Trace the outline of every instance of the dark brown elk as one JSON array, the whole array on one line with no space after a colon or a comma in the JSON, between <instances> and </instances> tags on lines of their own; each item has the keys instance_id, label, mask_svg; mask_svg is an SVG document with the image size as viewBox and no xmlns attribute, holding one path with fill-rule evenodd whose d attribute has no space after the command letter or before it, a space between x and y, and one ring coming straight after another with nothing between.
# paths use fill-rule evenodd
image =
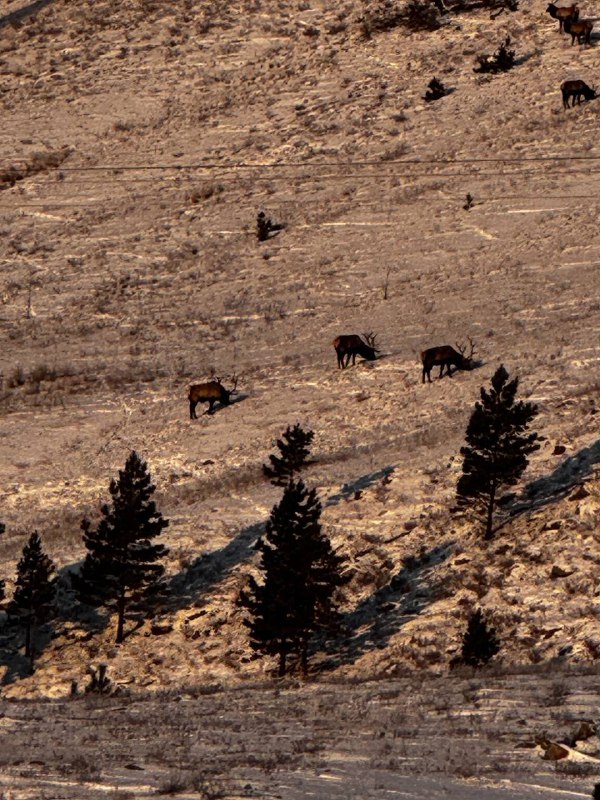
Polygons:
<instances>
[{"instance_id":1,"label":"dark brown elk","mask_svg":"<svg viewBox=\"0 0 600 800\"><path fill-rule=\"evenodd\" d=\"M578 104L580 104L582 95L586 100L591 100L597 97L595 90L591 88L582 80L570 80L562 83L561 90L563 102L563 106L565 110L569 107L569 99L572 98L572 106L574 107L576 99Z\"/></svg>"},{"instance_id":2,"label":"dark brown elk","mask_svg":"<svg viewBox=\"0 0 600 800\"><path fill-rule=\"evenodd\" d=\"M214 405L218 402L223 406L229 405L231 396L236 390L238 378L234 377L233 389L228 390L221 384L221 379L217 377L215 380L199 384L190 385L189 394L190 419L197 419L196 410L196 405L200 402L207 402L209 406L206 413L213 414Z\"/></svg>"},{"instance_id":3,"label":"dark brown elk","mask_svg":"<svg viewBox=\"0 0 600 800\"><path fill-rule=\"evenodd\" d=\"M572 47L575 42L575 38L577 38L579 44L586 44L591 45L591 34L593 27L593 21L587 20L575 21L571 16L564 20L564 31L572 36Z\"/></svg>"},{"instance_id":4,"label":"dark brown elk","mask_svg":"<svg viewBox=\"0 0 600 800\"><path fill-rule=\"evenodd\" d=\"M351 357L354 366L356 357L358 355L367 360L375 360L377 352L381 352L375 346L376 334L370 333L364 333L362 338L357 334L339 336L334 339L333 344L337 355L338 367L343 369L348 366Z\"/></svg>"},{"instance_id":5,"label":"dark brown elk","mask_svg":"<svg viewBox=\"0 0 600 800\"><path fill-rule=\"evenodd\" d=\"M421 358L423 367L422 376L422 383L424 383L426 375L429 383L431 381L430 373L433 366L440 365L439 379L443 376L444 368L446 368L448 376L452 377L451 366L454 366L456 370L472 370L474 365L473 357L475 350L472 339L468 336L471 349L469 355L465 355L466 346L461 347L457 343L458 350L451 346L447 345L434 347L427 349L421 353Z\"/></svg>"},{"instance_id":6,"label":"dark brown elk","mask_svg":"<svg viewBox=\"0 0 600 800\"><path fill-rule=\"evenodd\" d=\"M572 4L571 6L559 7L551 3L547 7L546 11L551 15L551 17L559 21L559 32L562 32L565 20L570 18L574 21L577 21L579 16L579 10L577 4Z\"/></svg>"}]
</instances>

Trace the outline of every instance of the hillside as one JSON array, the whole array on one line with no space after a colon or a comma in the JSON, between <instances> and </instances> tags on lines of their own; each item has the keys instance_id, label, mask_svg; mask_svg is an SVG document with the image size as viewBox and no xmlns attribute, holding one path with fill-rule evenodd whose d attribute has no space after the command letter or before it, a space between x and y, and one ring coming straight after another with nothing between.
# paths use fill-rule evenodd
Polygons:
<instances>
[{"instance_id":1,"label":"hillside","mask_svg":"<svg viewBox=\"0 0 600 800\"><path fill-rule=\"evenodd\" d=\"M318 657L335 676L393 674L409 665L444 671L455 654L469 609L478 603L490 614L504 643L503 662L592 661L600 651L598 619L598 380L600 305L596 130L600 108L594 101L564 112L558 85L568 77L596 80L595 47L572 47L538 1L492 21L484 10L448 15L438 31L411 33L400 27L366 39L361 33L362 4L291 3L85 2L37 2L35 14L16 20L17 3L0 3L2 131L0 330L3 342L0 432L0 517L8 528L0 543L8 586L27 534L38 528L50 555L65 572L83 557L79 521L106 500L109 482L134 448L147 460L158 488L158 504L168 519L170 606L116 648L111 620L90 634L75 618L60 621L31 678L7 650L4 657L5 696L65 695L93 661L108 660L115 681L149 690L191 681L241 681L266 674L272 665L249 660L245 633L234 601L252 565L254 540L280 493L262 481L260 467L285 425L299 421L315 430L314 464L305 476L323 497L325 528L356 569L345 609L348 637ZM500 362L521 378L521 396L540 404L536 428L547 438L525 476L522 514L489 546L449 517L466 423L473 404ZM427 346L464 340L474 339L483 367L422 386L418 352ZM214 415L188 420L187 386L212 375L239 376L240 401ZM384 357L340 372L331 343L338 333L377 331ZM475 74L476 55L493 51L509 33L520 61L513 71L492 77ZM287 229L261 245L253 231L260 208ZM434 74L455 91L433 104L421 99ZM467 192L476 200L470 212L462 209Z\"/></svg>"}]
</instances>

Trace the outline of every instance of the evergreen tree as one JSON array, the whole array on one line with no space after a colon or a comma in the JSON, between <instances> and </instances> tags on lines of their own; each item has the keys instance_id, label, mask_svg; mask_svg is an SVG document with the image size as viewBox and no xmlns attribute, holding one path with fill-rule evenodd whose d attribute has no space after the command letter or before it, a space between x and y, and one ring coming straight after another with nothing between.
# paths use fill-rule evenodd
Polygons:
<instances>
[{"instance_id":1,"label":"evergreen tree","mask_svg":"<svg viewBox=\"0 0 600 800\"><path fill-rule=\"evenodd\" d=\"M593 790L592 795L593 800L600 800L600 783L596 783Z\"/></svg>"},{"instance_id":2,"label":"evergreen tree","mask_svg":"<svg viewBox=\"0 0 600 800\"><path fill-rule=\"evenodd\" d=\"M2 602L5 596L5 582L4 580L0 578L0 603ZM5 528L5 524L0 522L0 535L4 534Z\"/></svg>"},{"instance_id":3,"label":"evergreen tree","mask_svg":"<svg viewBox=\"0 0 600 800\"><path fill-rule=\"evenodd\" d=\"M476 403L466 431L466 444L460 451L463 456L462 474L457 483L457 499L459 507L471 512L484 522L484 537L487 541L494 536L494 512L503 488L517 483L528 464L528 455L539 449L537 433L525 433L529 424L537 414L537 405L515 400L518 387L518 377L511 381L505 368L501 365L493 376L490 391L481 388L481 402Z\"/></svg>"},{"instance_id":4,"label":"evergreen tree","mask_svg":"<svg viewBox=\"0 0 600 800\"><path fill-rule=\"evenodd\" d=\"M43 552L41 540L37 532L33 532L24 548L22 558L18 563L16 583L13 598L9 604L7 609L9 616L19 621L25 627L25 656L30 658L32 671L34 656L34 634L36 626L49 620L54 612L56 590L55 583L52 577L55 567L51 559Z\"/></svg>"},{"instance_id":5,"label":"evergreen tree","mask_svg":"<svg viewBox=\"0 0 600 800\"><path fill-rule=\"evenodd\" d=\"M344 558L335 554L328 539L321 531L320 517L322 508L314 489L308 491L302 480L289 482L279 504L274 507L267 522L264 538L259 539L255 547L261 554L260 568L263 574L263 582L259 583L251 576L247 590L240 593L240 604L250 613L244 624L250 629L250 643L253 650L263 655L279 656L278 675L286 675L286 658L291 654L299 656L303 674L307 673L309 641L314 634L331 626L337 618L334 594L347 581L342 572Z\"/></svg>"},{"instance_id":6,"label":"evergreen tree","mask_svg":"<svg viewBox=\"0 0 600 800\"><path fill-rule=\"evenodd\" d=\"M96 530L92 529L89 519L82 520L83 539L88 551L79 575L72 575L73 585L82 600L91 604L115 607L118 615L116 643L122 642L124 637L124 620L127 607L133 603L138 603L155 591L164 572L164 566L157 562L169 552L163 544L150 544L169 523L157 510L152 497L155 489L145 463L133 450L126 462L124 470L120 470L118 480L112 480L109 489L112 500L110 505L104 504L101 509L102 518Z\"/></svg>"},{"instance_id":7,"label":"evergreen tree","mask_svg":"<svg viewBox=\"0 0 600 800\"><path fill-rule=\"evenodd\" d=\"M274 455L269 456L270 466L263 465L263 473L274 485L285 486L294 475L307 465L310 446L314 437L314 432L303 430L298 422L293 427L288 426L281 438L276 441L276 445L280 452L280 456Z\"/></svg>"},{"instance_id":8,"label":"evergreen tree","mask_svg":"<svg viewBox=\"0 0 600 800\"><path fill-rule=\"evenodd\" d=\"M499 651L500 645L493 628L488 627L481 610L478 609L470 614L461 649L461 661L471 666L478 667L488 663Z\"/></svg>"}]
</instances>

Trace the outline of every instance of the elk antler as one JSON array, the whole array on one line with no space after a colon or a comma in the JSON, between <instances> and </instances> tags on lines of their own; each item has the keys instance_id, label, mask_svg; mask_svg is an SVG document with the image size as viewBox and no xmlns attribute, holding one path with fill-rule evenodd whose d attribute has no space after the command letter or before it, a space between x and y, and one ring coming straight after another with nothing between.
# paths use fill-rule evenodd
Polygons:
<instances>
[{"instance_id":1,"label":"elk antler","mask_svg":"<svg viewBox=\"0 0 600 800\"><path fill-rule=\"evenodd\" d=\"M475 346L471 337L469 336L467 337L470 347L470 353L467 355L465 355L466 347L467 345L465 344L462 346L456 343L457 350L465 359L470 360L473 356L475 352Z\"/></svg>"},{"instance_id":2,"label":"elk antler","mask_svg":"<svg viewBox=\"0 0 600 800\"><path fill-rule=\"evenodd\" d=\"M215 381L219 384L223 383L221 377L215 375L214 378Z\"/></svg>"},{"instance_id":3,"label":"elk antler","mask_svg":"<svg viewBox=\"0 0 600 800\"><path fill-rule=\"evenodd\" d=\"M373 350L377 350L376 345L376 336L378 335L372 332L370 333L362 333L363 337L368 346L372 348Z\"/></svg>"},{"instance_id":4,"label":"elk antler","mask_svg":"<svg viewBox=\"0 0 600 800\"><path fill-rule=\"evenodd\" d=\"M237 385L238 381L238 376L236 376L235 374L232 376L233 386L231 390L231 393L234 393L236 390Z\"/></svg>"}]
</instances>

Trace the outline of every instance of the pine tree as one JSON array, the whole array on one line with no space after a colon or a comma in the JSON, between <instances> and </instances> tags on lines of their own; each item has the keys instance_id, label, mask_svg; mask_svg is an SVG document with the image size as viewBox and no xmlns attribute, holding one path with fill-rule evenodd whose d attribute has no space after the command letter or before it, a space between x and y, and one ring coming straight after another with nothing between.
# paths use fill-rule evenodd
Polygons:
<instances>
[{"instance_id":1,"label":"pine tree","mask_svg":"<svg viewBox=\"0 0 600 800\"><path fill-rule=\"evenodd\" d=\"M94 605L115 606L118 615L116 643L124 640L124 622L126 609L133 603L138 603L155 591L164 572L164 566L157 562L169 552L165 546L151 543L168 524L151 499L155 489L145 463L133 450L126 462L124 470L120 470L118 480L112 480L109 488L112 502L101 507L102 518L96 530L92 529L89 519L82 520L83 539L88 551L79 575L72 575L73 585L82 600Z\"/></svg>"},{"instance_id":2,"label":"pine tree","mask_svg":"<svg viewBox=\"0 0 600 800\"><path fill-rule=\"evenodd\" d=\"M298 655L303 674L307 674L309 641L315 633L329 628L337 618L335 591L347 581L342 571L344 558L334 553L329 540L321 531L320 517L322 508L314 489L308 490L302 480L289 482L279 504L274 507L267 522L264 538L259 539L255 547L261 554L260 568L263 574L263 582L259 583L251 576L247 590L240 593L240 604L250 613L244 624L250 629L250 643L253 650L263 655L278 656L279 661L278 676L286 675L286 660L289 655Z\"/></svg>"},{"instance_id":3,"label":"pine tree","mask_svg":"<svg viewBox=\"0 0 600 800\"><path fill-rule=\"evenodd\" d=\"M471 666L478 667L488 663L499 652L500 646L494 628L488 627L480 608L470 614L461 649L461 661Z\"/></svg>"},{"instance_id":4,"label":"pine tree","mask_svg":"<svg viewBox=\"0 0 600 800\"><path fill-rule=\"evenodd\" d=\"M310 446L314 437L314 432L303 430L298 422L293 427L288 426L281 438L275 441L281 456L269 455L270 466L263 465L263 473L274 485L285 486L294 475L307 465Z\"/></svg>"},{"instance_id":5,"label":"pine tree","mask_svg":"<svg viewBox=\"0 0 600 800\"><path fill-rule=\"evenodd\" d=\"M600 800L600 783L596 783L592 792L592 796L593 800Z\"/></svg>"},{"instance_id":6,"label":"pine tree","mask_svg":"<svg viewBox=\"0 0 600 800\"><path fill-rule=\"evenodd\" d=\"M537 433L524 434L537 413L537 405L515 400L518 387L518 377L511 381L505 368L501 365L493 376L490 391L481 388L481 402L476 403L466 431L466 444L460 451L463 456L462 474L457 483L457 505L484 522L484 538L489 541L494 535L494 514L502 489L517 483L528 464L528 455L539 449Z\"/></svg>"},{"instance_id":7,"label":"pine tree","mask_svg":"<svg viewBox=\"0 0 600 800\"><path fill-rule=\"evenodd\" d=\"M56 592L55 581L51 578L56 569L51 559L43 552L41 540L37 532L33 532L24 548L22 557L17 566L17 578L13 597L7 608L9 617L19 620L25 629L25 656L30 658L31 666L33 672L35 627L49 620L53 614Z\"/></svg>"},{"instance_id":8,"label":"pine tree","mask_svg":"<svg viewBox=\"0 0 600 800\"><path fill-rule=\"evenodd\" d=\"M4 580L0 578L0 601L1 603L4 599L5 595L5 582ZM0 535L4 534L5 528L5 524L0 522Z\"/></svg>"}]
</instances>

